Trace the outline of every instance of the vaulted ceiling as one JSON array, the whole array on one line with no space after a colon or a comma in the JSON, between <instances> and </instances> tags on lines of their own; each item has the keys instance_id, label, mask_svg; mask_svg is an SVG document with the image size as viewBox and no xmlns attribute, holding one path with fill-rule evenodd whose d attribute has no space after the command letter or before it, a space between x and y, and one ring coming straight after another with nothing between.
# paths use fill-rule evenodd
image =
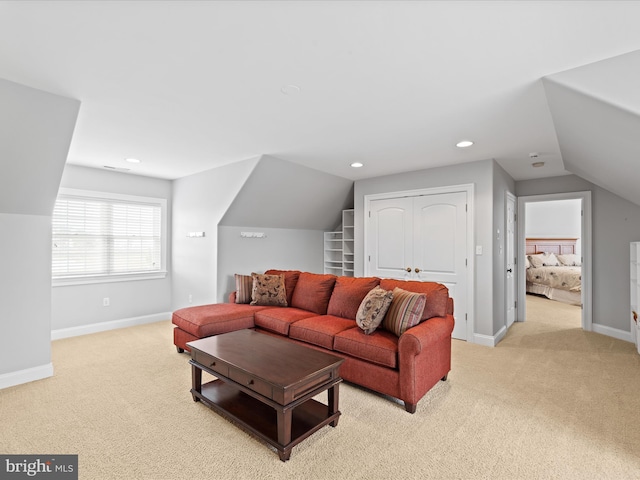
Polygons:
<instances>
[{"instance_id":1,"label":"vaulted ceiling","mask_svg":"<svg viewBox=\"0 0 640 480\"><path fill-rule=\"evenodd\" d=\"M0 6L0 78L82 101L67 162L101 168L129 169L130 173L172 179L264 154L352 180L400 172L493 158L516 180L575 173L640 205L640 174L634 164L640 152L638 82L640 75L640 1L516 1L512 2L458 1L298 1L116 1L1 1ZM474 140L474 146L460 150L454 144L463 139ZM544 167L531 168L533 152ZM348 165L357 161L365 164L357 170ZM138 165L125 162L128 157L140 159Z\"/></svg>"}]
</instances>

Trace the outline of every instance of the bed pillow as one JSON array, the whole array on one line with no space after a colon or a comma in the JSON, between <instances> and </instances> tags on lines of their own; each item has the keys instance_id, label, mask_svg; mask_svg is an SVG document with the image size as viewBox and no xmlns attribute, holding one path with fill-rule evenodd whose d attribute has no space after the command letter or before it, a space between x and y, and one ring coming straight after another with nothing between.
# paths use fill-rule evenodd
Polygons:
<instances>
[{"instance_id":1,"label":"bed pillow","mask_svg":"<svg viewBox=\"0 0 640 480\"><path fill-rule=\"evenodd\" d=\"M532 267L537 268L545 266L559 266L560 264L554 253L540 253L527 256L527 260L528 259Z\"/></svg>"},{"instance_id":2,"label":"bed pillow","mask_svg":"<svg viewBox=\"0 0 640 480\"><path fill-rule=\"evenodd\" d=\"M562 255L558 255L557 258L561 264L561 265L566 266L581 266L581 259L579 255L575 254L566 254Z\"/></svg>"},{"instance_id":3,"label":"bed pillow","mask_svg":"<svg viewBox=\"0 0 640 480\"><path fill-rule=\"evenodd\" d=\"M531 264L527 256L525 259L525 268L528 269L531 267Z\"/></svg>"},{"instance_id":4,"label":"bed pillow","mask_svg":"<svg viewBox=\"0 0 640 480\"><path fill-rule=\"evenodd\" d=\"M287 307L287 303L284 279L284 274L272 275L252 273L253 280L251 305L272 306L278 306Z\"/></svg>"},{"instance_id":5,"label":"bed pillow","mask_svg":"<svg viewBox=\"0 0 640 480\"><path fill-rule=\"evenodd\" d=\"M548 254L544 254L545 256L543 259L543 266L560 266L560 263L554 253L550 253Z\"/></svg>"}]
</instances>

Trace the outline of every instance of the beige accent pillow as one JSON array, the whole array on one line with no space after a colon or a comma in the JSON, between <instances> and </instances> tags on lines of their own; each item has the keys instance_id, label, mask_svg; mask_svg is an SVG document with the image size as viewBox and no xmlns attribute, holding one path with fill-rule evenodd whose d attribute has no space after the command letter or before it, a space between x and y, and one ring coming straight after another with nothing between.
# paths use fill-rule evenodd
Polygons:
<instances>
[{"instance_id":1,"label":"beige accent pillow","mask_svg":"<svg viewBox=\"0 0 640 480\"><path fill-rule=\"evenodd\" d=\"M356 318L356 323L367 335L373 333L383 320L388 309L392 301L393 296L393 292L381 288L377 286L370 290L362 301L357 311Z\"/></svg>"},{"instance_id":2,"label":"beige accent pillow","mask_svg":"<svg viewBox=\"0 0 640 480\"><path fill-rule=\"evenodd\" d=\"M252 273L253 284L252 289L252 296L251 305L272 306L280 306L287 307L286 293L284 279L284 274L271 275Z\"/></svg>"}]
</instances>

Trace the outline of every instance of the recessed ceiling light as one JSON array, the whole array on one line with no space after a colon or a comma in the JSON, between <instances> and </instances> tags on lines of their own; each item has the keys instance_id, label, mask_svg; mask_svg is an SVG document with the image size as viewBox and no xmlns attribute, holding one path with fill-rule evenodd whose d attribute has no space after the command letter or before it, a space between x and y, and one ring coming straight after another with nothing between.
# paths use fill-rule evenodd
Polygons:
<instances>
[{"instance_id":1,"label":"recessed ceiling light","mask_svg":"<svg viewBox=\"0 0 640 480\"><path fill-rule=\"evenodd\" d=\"M352 162L350 166L354 168L359 168L364 166L364 164L360 162L354 162L353 164Z\"/></svg>"},{"instance_id":2,"label":"recessed ceiling light","mask_svg":"<svg viewBox=\"0 0 640 480\"><path fill-rule=\"evenodd\" d=\"M546 163L542 161L532 162L532 167L539 168L539 167L543 167L545 164Z\"/></svg>"},{"instance_id":3,"label":"recessed ceiling light","mask_svg":"<svg viewBox=\"0 0 640 480\"><path fill-rule=\"evenodd\" d=\"M464 148L472 146L474 143L473 141L467 140L462 140L455 145L460 148Z\"/></svg>"},{"instance_id":4,"label":"recessed ceiling light","mask_svg":"<svg viewBox=\"0 0 640 480\"><path fill-rule=\"evenodd\" d=\"M291 84L283 86L280 90L283 94L288 95L296 95L300 93L301 89L299 86Z\"/></svg>"},{"instance_id":5,"label":"recessed ceiling light","mask_svg":"<svg viewBox=\"0 0 640 480\"><path fill-rule=\"evenodd\" d=\"M126 158L125 160L130 163L134 163L136 164L140 163L140 160L135 158Z\"/></svg>"}]
</instances>

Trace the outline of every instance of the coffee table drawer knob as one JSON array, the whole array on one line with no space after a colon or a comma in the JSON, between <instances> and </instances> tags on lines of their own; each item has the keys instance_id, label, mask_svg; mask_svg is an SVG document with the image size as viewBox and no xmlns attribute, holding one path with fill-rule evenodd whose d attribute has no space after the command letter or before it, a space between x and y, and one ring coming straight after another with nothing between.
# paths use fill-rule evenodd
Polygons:
<instances>
[{"instance_id":1,"label":"coffee table drawer knob","mask_svg":"<svg viewBox=\"0 0 640 480\"><path fill-rule=\"evenodd\" d=\"M254 384L254 380L252 379L248 381L247 384L248 386L249 384L249 386Z\"/></svg>"},{"instance_id":2,"label":"coffee table drawer knob","mask_svg":"<svg viewBox=\"0 0 640 480\"><path fill-rule=\"evenodd\" d=\"M211 363L210 366L211 367L212 367L216 366L216 362L215 361Z\"/></svg>"}]
</instances>

